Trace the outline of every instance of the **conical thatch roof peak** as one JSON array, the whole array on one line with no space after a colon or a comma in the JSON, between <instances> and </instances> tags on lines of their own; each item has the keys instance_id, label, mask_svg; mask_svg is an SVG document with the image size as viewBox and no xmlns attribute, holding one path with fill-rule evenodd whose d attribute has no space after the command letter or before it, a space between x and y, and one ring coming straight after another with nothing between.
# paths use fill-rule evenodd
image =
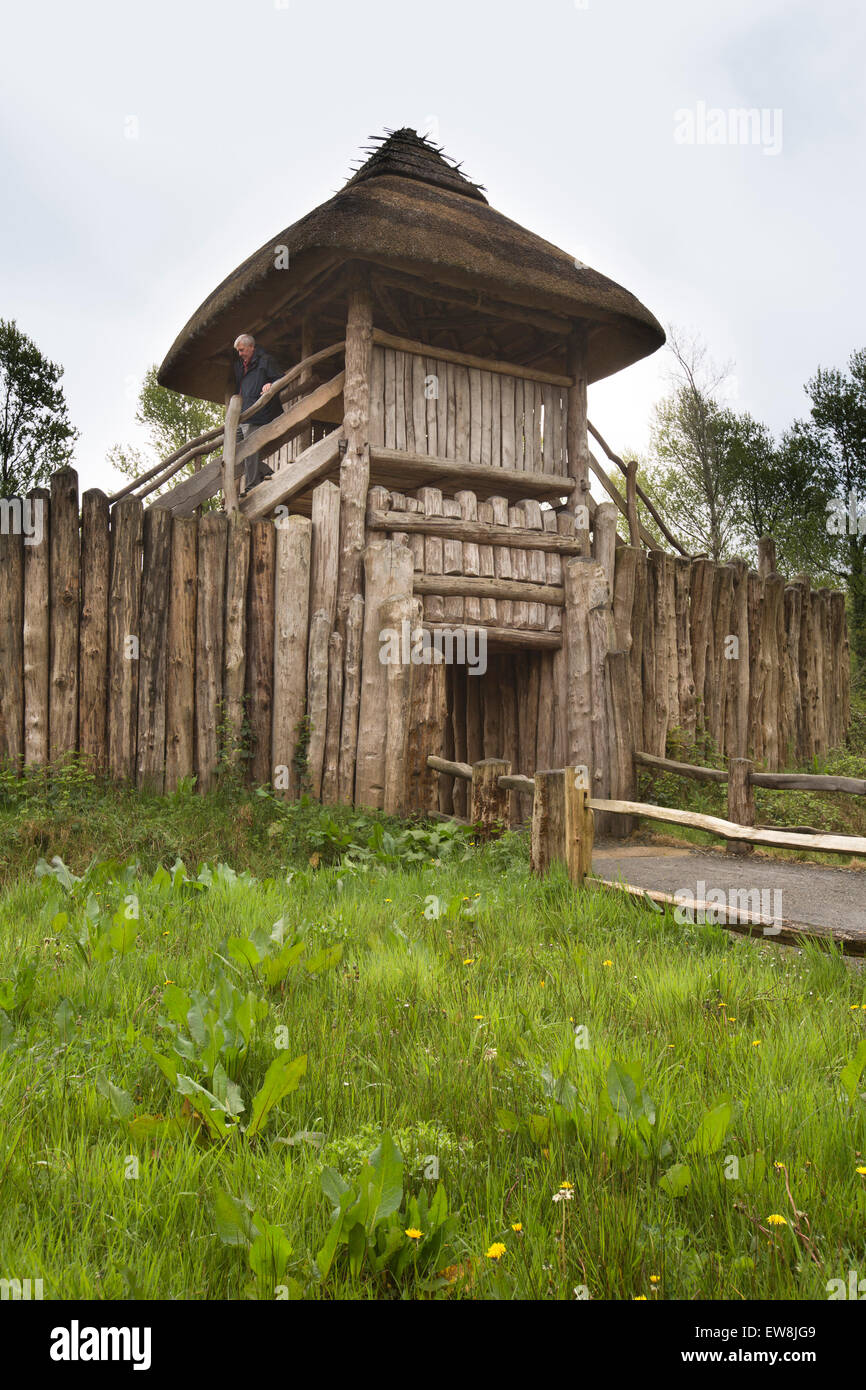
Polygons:
<instances>
[{"instance_id":1,"label":"conical thatch roof peak","mask_svg":"<svg viewBox=\"0 0 866 1390\"><path fill-rule=\"evenodd\" d=\"M437 145L414 129L402 128L371 139L363 160L339 192L262 245L212 292L176 338L158 373L159 384L213 401L223 400L232 343L239 332L252 332L285 360L298 360L303 313L335 342L346 310L339 276L345 266L367 265L379 280L386 271L402 278L407 295L416 302L410 310L396 308L388 287L377 288L388 318L405 335L437 345L438 339L424 337L431 315L417 311L419 300L433 301L440 286L444 304L453 304L454 329L438 326L460 345L460 316L485 311L490 324L509 324L511 305L523 344L506 330L506 347L488 350L520 365L524 353L528 365L541 360L542 345L533 330L523 331L529 313L553 323L548 339L549 366L562 372L568 326L580 323L587 333L586 365L588 382L595 382L659 349L665 333L651 312L626 289L493 208L484 193Z\"/></svg>"},{"instance_id":2,"label":"conical thatch roof peak","mask_svg":"<svg viewBox=\"0 0 866 1390\"><path fill-rule=\"evenodd\" d=\"M481 186L468 179L461 171L461 166L447 157L442 149L425 136L410 128L404 128L397 131L387 131L384 137L371 136L372 146L363 150L369 157L353 174L344 187L349 188L366 180L382 176L395 175L453 191L486 204L487 200Z\"/></svg>"}]
</instances>

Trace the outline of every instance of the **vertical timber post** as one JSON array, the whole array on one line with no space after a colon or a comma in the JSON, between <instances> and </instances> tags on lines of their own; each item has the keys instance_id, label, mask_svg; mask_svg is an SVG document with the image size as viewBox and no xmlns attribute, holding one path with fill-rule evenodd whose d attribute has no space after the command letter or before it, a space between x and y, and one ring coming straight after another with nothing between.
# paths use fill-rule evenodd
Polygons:
<instances>
[{"instance_id":1,"label":"vertical timber post","mask_svg":"<svg viewBox=\"0 0 866 1390\"><path fill-rule=\"evenodd\" d=\"M573 383L568 391L567 441L568 472L576 485L571 498L571 508L575 516L575 533L582 546L582 555L589 556L589 502L590 498L586 350L586 330L576 326L568 340L567 373Z\"/></svg>"},{"instance_id":2,"label":"vertical timber post","mask_svg":"<svg viewBox=\"0 0 866 1390\"><path fill-rule=\"evenodd\" d=\"M340 478L340 543L336 615L336 630L344 644L344 655L347 662L344 685L349 685L348 659L350 614L353 599L363 594L363 564L365 544L366 506L370 475L369 426L373 325L372 298L367 280L358 279L349 292L346 337L346 369L344 393L345 414L343 427L346 443ZM357 743L357 709L350 709L344 696L343 724L341 732L339 792L340 800L350 800Z\"/></svg>"},{"instance_id":3,"label":"vertical timber post","mask_svg":"<svg viewBox=\"0 0 866 1390\"><path fill-rule=\"evenodd\" d=\"M511 776L512 764L507 760L488 759L474 764L471 788L471 819L479 841L486 842L498 836L508 826L510 792L499 787L499 777Z\"/></svg>"},{"instance_id":4,"label":"vertical timber post","mask_svg":"<svg viewBox=\"0 0 866 1390\"><path fill-rule=\"evenodd\" d=\"M545 876L555 861L564 865L572 882L581 886L591 871L594 834L594 822L585 767L570 767L563 770L536 772L531 835L531 869L536 875Z\"/></svg>"},{"instance_id":5,"label":"vertical timber post","mask_svg":"<svg viewBox=\"0 0 866 1390\"><path fill-rule=\"evenodd\" d=\"M750 780L754 765L752 761L744 758L731 758L728 762L728 820L739 825L755 826L755 811L754 790ZM728 841L725 852L733 856L741 856L749 854L753 847L750 843L739 841Z\"/></svg>"}]
</instances>

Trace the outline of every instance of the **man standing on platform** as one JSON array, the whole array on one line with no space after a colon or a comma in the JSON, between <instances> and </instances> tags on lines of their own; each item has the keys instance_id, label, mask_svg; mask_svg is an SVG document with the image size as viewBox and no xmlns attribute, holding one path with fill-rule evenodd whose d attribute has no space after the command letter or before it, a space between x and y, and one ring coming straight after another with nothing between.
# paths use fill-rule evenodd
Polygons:
<instances>
[{"instance_id":1,"label":"man standing on platform","mask_svg":"<svg viewBox=\"0 0 866 1390\"><path fill-rule=\"evenodd\" d=\"M236 392L242 396L244 413L272 390L272 385L285 374L271 355L256 346L254 338L246 333L236 339L234 346L237 355L233 364ZM275 396L251 420L239 427L244 439L262 426L279 417L281 410L279 397ZM247 494L262 481L272 475L273 470L261 461L259 454L255 453L245 460L245 490Z\"/></svg>"}]
</instances>

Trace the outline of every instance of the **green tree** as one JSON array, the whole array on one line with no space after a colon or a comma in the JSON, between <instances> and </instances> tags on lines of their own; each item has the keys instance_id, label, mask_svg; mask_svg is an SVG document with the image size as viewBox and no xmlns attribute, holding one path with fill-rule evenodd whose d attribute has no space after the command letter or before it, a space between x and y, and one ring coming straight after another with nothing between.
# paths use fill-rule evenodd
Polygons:
<instances>
[{"instance_id":1,"label":"green tree","mask_svg":"<svg viewBox=\"0 0 866 1390\"><path fill-rule=\"evenodd\" d=\"M140 476L188 442L224 423L224 411L211 403L177 393L159 385L157 379L157 368L154 364L146 372L138 398L136 421L148 431L150 449L144 450L134 446L115 445L108 453L108 461L129 479ZM153 496L158 496L195 471L195 464L188 464L167 482L164 488L157 488ZM200 468L208 461L205 456L196 461Z\"/></svg>"},{"instance_id":2,"label":"green tree","mask_svg":"<svg viewBox=\"0 0 866 1390\"><path fill-rule=\"evenodd\" d=\"M811 434L814 448L820 455L830 495L838 508L837 516L840 520L852 516L854 524L843 522L829 528L835 539L839 569L848 585L850 640L856 663L855 677L860 688L866 686L866 534L861 534L860 527L866 532L866 348L852 353L847 371L819 368L805 388L811 402L810 420L800 428Z\"/></svg>"},{"instance_id":3,"label":"green tree","mask_svg":"<svg viewBox=\"0 0 866 1390\"><path fill-rule=\"evenodd\" d=\"M674 363L671 393L657 404L651 434L652 467L650 477L653 496L672 531L678 533L686 549L694 553L706 553L718 561L723 558L734 529L731 471L725 445L725 410L719 398L729 371L714 367L701 343L672 328L668 340Z\"/></svg>"},{"instance_id":4,"label":"green tree","mask_svg":"<svg viewBox=\"0 0 866 1390\"><path fill-rule=\"evenodd\" d=\"M64 369L46 358L31 339L19 330L15 321L0 320L0 496L7 497L24 494L33 487L46 482L53 471L69 463L78 431L71 426L63 390L59 383Z\"/></svg>"},{"instance_id":5,"label":"green tree","mask_svg":"<svg viewBox=\"0 0 866 1390\"><path fill-rule=\"evenodd\" d=\"M776 540L778 568L788 575L807 571L819 584L838 579L837 547L827 531L827 509L832 490L820 448L814 432L795 424L776 442L766 425L755 420L748 412L725 411L721 423L721 433L729 474L731 495L736 515L735 530L737 551L755 564L760 537L770 535Z\"/></svg>"}]
</instances>

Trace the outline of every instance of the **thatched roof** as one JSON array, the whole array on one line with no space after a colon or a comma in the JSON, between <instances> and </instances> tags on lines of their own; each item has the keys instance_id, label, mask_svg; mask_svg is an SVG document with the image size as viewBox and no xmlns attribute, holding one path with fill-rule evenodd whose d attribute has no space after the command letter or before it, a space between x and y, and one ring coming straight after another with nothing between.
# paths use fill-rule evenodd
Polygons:
<instances>
[{"instance_id":1,"label":"thatched roof","mask_svg":"<svg viewBox=\"0 0 866 1390\"><path fill-rule=\"evenodd\" d=\"M268 322L270 305L286 304L296 280L301 281L314 263L337 268L344 262L370 261L421 276L434 296L436 284L464 285L480 296L493 296L496 301L593 323L589 341L590 380L598 380L652 353L664 343L664 333L655 318L630 292L491 208L480 186L472 182L427 139L403 129L376 144L366 161L335 196L277 235L239 267L208 297L176 339L159 371L159 382L172 389L222 402L231 345L238 333ZM288 250L289 268L276 268L276 247ZM263 342L270 335L260 327Z\"/></svg>"}]
</instances>

